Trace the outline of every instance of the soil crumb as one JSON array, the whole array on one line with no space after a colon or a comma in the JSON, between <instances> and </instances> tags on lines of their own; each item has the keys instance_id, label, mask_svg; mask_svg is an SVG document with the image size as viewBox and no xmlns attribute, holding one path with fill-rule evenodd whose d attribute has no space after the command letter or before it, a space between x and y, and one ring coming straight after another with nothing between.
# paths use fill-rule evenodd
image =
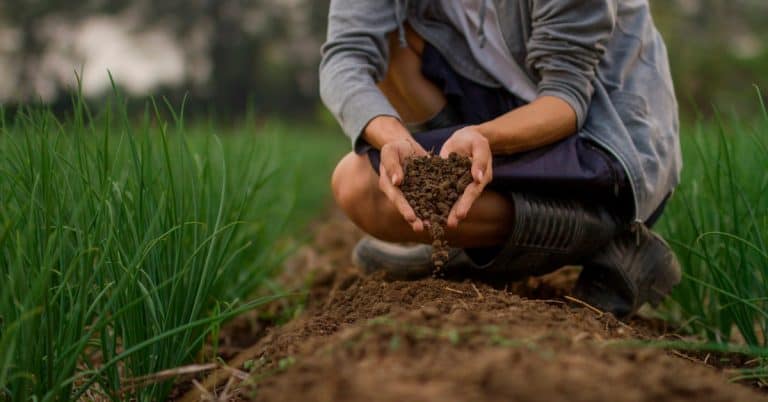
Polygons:
<instances>
[{"instance_id":1,"label":"soil crumb","mask_svg":"<svg viewBox=\"0 0 768 402\"><path fill-rule=\"evenodd\" d=\"M418 217L422 220L429 223L429 232L433 240L432 260L434 268L434 275L439 277L442 269L449 259L449 245L445 238L445 227L448 216L453 206L467 187L472 181L470 159L452 152L447 159L432 155L408 158L405 165L405 176L401 186L402 192Z\"/></svg>"}]
</instances>

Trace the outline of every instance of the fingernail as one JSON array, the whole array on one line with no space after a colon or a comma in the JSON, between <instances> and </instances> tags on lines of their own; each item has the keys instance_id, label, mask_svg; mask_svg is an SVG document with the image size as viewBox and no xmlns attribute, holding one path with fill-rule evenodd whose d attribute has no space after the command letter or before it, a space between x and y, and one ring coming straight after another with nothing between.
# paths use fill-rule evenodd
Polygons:
<instances>
[{"instance_id":1,"label":"fingernail","mask_svg":"<svg viewBox=\"0 0 768 402\"><path fill-rule=\"evenodd\" d=\"M394 174L392 176L392 183L393 185L396 184L397 176L398 175Z\"/></svg>"},{"instance_id":2,"label":"fingernail","mask_svg":"<svg viewBox=\"0 0 768 402\"><path fill-rule=\"evenodd\" d=\"M483 180L484 173L481 169L478 174L478 180L481 181Z\"/></svg>"}]
</instances>

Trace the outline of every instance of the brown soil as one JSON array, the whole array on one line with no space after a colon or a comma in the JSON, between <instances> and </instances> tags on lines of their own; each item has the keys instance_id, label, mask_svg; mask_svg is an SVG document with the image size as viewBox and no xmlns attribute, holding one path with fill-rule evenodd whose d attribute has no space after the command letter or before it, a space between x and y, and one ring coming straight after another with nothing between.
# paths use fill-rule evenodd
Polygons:
<instances>
[{"instance_id":1,"label":"brown soil","mask_svg":"<svg viewBox=\"0 0 768 402\"><path fill-rule=\"evenodd\" d=\"M242 386L236 400L271 401L436 401L765 401L765 394L752 387L730 383L723 372L683 354L638 345L638 340L658 339L665 330L663 323L640 319L625 323L564 298L578 273L572 268L541 278L499 287L471 281L451 281L434 278L410 282L388 282L376 277L361 277L346 257L358 234L346 220L335 219L320 229L317 243L301 252L291 265L292 278L315 275L302 315L284 325L254 332L259 341L241 353L250 363L243 364L244 358L231 363L234 368L251 371L254 384Z\"/></svg>"},{"instance_id":2,"label":"brown soil","mask_svg":"<svg viewBox=\"0 0 768 402\"><path fill-rule=\"evenodd\" d=\"M402 192L418 217L422 220L429 223L429 232L433 240L433 248L432 259L434 266L434 275L439 275L443 266L447 263L449 256L449 246L445 238L445 225L451 209L465 189L472 181L470 159L459 155L452 152L447 159L432 155L408 158L405 165L405 174L401 187Z\"/></svg>"}]
</instances>

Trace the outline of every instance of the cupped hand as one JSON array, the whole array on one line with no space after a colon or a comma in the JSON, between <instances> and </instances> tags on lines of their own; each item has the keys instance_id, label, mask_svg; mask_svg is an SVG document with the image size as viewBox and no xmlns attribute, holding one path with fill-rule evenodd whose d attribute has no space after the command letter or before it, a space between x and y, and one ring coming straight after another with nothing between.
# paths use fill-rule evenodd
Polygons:
<instances>
[{"instance_id":1,"label":"cupped hand","mask_svg":"<svg viewBox=\"0 0 768 402\"><path fill-rule=\"evenodd\" d=\"M471 171L473 182L468 185L459 199L451 209L447 222L448 227L456 228L461 220L465 219L474 202L481 194L485 187L493 179L492 164L492 154L488 140L473 126L467 126L455 132L444 144L440 153L440 157L447 158L452 152L470 158L472 162Z\"/></svg>"},{"instance_id":2,"label":"cupped hand","mask_svg":"<svg viewBox=\"0 0 768 402\"><path fill-rule=\"evenodd\" d=\"M414 140L410 139L400 139L386 143L381 149L379 184L380 189L395 206L405 220L416 232L420 232L424 230L424 223L417 216L414 211L405 198L399 187L404 177L404 172L403 168L406 158L413 156L422 156L427 154L425 150Z\"/></svg>"}]
</instances>

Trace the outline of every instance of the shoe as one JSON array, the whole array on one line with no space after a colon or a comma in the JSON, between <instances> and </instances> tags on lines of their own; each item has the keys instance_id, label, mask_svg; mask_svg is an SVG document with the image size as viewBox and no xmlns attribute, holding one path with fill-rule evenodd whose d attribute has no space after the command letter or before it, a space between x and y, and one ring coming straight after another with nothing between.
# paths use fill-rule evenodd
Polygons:
<instances>
[{"instance_id":1,"label":"shoe","mask_svg":"<svg viewBox=\"0 0 768 402\"><path fill-rule=\"evenodd\" d=\"M635 313L643 304L648 303L655 307L662 301L681 280L681 270L679 262L670 247L660 236L640 223L632 229L624 232L611 241L606 247L597 253L586 263L574 289L574 296L593 306L610 313L619 318L625 318Z\"/></svg>"},{"instance_id":2,"label":"shoe","mask_svg":"<svg viewBox=\"0 0 768 402\"><path fill-rule=\"evenodd\" d=\"M376 272L385 272L388 279L409 280L430 276L433 272L432 253L432 246L420 244L414 245L405 245L383 241L366 235L357 244L353 250L352 255L353 263L366 274L372 274ZM448 261L442 271L448 271L474 264L461 249L450 248Z\"/></svg>"},{"instance_id":3,"label":"shoe","mask_svg":"<svg viewBox=\"0 0 768 402\"><path fill-rule=\"evenodd\" d=\"M621 229L618 220L604 208L580 201L540 197L528 194L512 193L509 195L514 207L513 231L500 253L484 274L511 280L518 280L528 276L543 275L567 265L576 265L606 245Z\"/></svg>"}]
</instances>

